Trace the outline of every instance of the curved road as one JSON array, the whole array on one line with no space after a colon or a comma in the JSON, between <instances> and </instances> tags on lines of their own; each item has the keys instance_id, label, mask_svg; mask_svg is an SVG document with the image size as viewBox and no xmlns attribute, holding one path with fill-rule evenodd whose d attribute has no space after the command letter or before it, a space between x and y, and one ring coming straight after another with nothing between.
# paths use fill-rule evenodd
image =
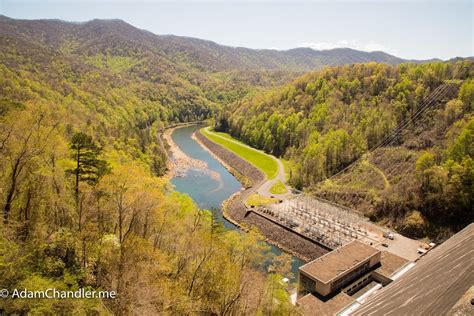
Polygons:
<instances>
[{"instance_id":1,"label":"curved road","mask_svg":"<svg viewBox=\"0 0 474 316\"><path fill-rule=\"evenodd\" d=\"M267 155L273 158L277 163L278 167L278 171L277 175L274 179L268 180L268 179L257 189L257 193L264 196L274 196L278 198L284 198L288 197L292 195L292 190L290 186L286 183L286 175L285 170L283 164L280 159L277 158L271 155ZM270 188L277 183L279 182L277 181L281 181L284 185L287 191L286 193L282 194L273 194L270 192Z\"/></svg>"},{"instance_id":2,"label":"curved road","mask_svg":"<svg viewBox=\"0 0 474 316\"><path fill-rule=\"evenodd\" d=\"M257 193L263 196L273 196L279 198L286 198L292 196L292 190L290 186L286 182L286 175L285 170L283 164L281 160L272 155L270 155L261 150L256 149L248 145L230 138L227 138L220 135L211 131L210 132L210 127L206 127L206 132L212 133L215 136L220 138L248 148L252 150L260 153L272 158L274 160L275 160L278 166L278 171L276 177L273 179L269 180L264 172L266 180L260 187L256 188ZM282 182L287 190L287 193L281 194L272 194L269 189L279 181Z\"/></svg>"}]
</instances>

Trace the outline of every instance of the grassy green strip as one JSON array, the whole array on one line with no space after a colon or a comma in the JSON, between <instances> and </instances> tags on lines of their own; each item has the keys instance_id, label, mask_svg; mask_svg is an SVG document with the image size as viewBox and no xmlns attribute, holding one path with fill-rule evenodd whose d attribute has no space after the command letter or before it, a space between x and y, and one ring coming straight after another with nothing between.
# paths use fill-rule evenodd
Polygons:
<instances>
[{"instance_id":1,"label":"grassy green strip","mask_svg":"<svg viewBox=\"0 0 474 316\"><path fill-rule=\"evenodd\" d=\"M217 134L204 128L200 132L214 142L222 146L236 154L242 158L246 160L258 168L267 175L268 179L274 179L278 172L278 165L276 161L270 156L260 151L251 148L247 146L240 142L236 143L230 136L217 136L224 134L222 133Z\"/></svg>"},{"instance_id":2,"label":"grassy green strip","mask_svg":"<svg viewBox=\"0 0 474 316\"><path fill-rule=\"evenodd\" d=\"M258 206L274 203L279 200L275 198L267 197L263 196L256 193L253 193L253 194L249 196L246 202L248 206Z\"/></svg>"},{"instance_id":3,"label":"grassy green strip","mask_svg":"<svg viewBox=\"0 0 474 316\"><path fill-rule=\"evenodd\" d=\"M283 194L287 193L287 190L283 183L279 180L269 189L270 193L275 194Z\"/></svg>"}]
</instances>

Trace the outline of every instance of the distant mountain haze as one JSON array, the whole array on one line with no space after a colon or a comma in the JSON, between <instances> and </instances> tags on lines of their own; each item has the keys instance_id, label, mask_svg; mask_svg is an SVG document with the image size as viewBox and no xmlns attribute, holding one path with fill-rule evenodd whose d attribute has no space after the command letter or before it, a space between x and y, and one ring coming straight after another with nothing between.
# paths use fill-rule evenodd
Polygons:
<instances>
[{"instance_id":1,"label":"distant mountain haze","mask_svg":"<svg viewBox=\"0 0 474 316\"><path fill-rule=\"evenodd\" d=\"M148 31L139 29L121 20L94 20L82 23L65 22L58 20L17 20L0 15L0 34L2 43L12 38L19 42L47 45L50 49L77 55L93 55L99 53L107 53L120 56L143 56L151 54L175 63L185 62L201 70L215 71L238 70L268 70L303 71L316 70L326 66L371 62L380 62L390 64L397 64L408 61L380 51L374 52L367 52L346 48L340 48L319 51L309 48L297 48L283 51L267 49L253 49L220 45L211 41L171 35L156 35Z\"/></svg>"}]
</instances>

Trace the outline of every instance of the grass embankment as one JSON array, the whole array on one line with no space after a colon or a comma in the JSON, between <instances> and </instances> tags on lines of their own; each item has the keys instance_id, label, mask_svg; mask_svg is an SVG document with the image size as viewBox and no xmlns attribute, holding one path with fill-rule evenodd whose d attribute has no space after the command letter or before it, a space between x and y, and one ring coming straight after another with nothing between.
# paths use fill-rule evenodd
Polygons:
<instances>
[{"instance_id":1,"label":"grass embankment","mask_svg":"<svg viewBox=\"0 0 474 316\"><path fill-rule=\"evenodd\" d=\"M279 200L276 198L268 197L260 195L257 193L252 193L248 198L246 202L247 205L252 206L257 206L269 204L274 203Z\"/></svg>"},{"instance_id":2,"label":"grass embankment","mask_svg":"<svg viewBox=\"0 0 474 316\"><path fill-rule=\"evenodd\" d=\"M284 184L279 180L269 189L270 193L275 194L284 194L288 192Z\"/></svg>"},{"instance_id":3,"label":"grass embankment","mask_svg":"<svg viewBox=\"0 0 474 316\"><path fill-rule=\"evenodd\" d=\"M262 152L252 148L233 138L229 135L224 133L218 133L211 131L207 128L200 129L202 134L214 142L220 145L246 160L265 173L268 179L274 179L278 172L278 165L276 161L270 156Z\"/></svg>"}]
</instances>

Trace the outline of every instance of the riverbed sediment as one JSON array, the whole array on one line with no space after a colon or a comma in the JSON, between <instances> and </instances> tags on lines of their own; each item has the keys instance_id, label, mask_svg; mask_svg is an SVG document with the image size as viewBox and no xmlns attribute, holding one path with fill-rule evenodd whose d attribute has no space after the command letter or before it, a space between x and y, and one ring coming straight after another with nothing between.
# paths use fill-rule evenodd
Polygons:
<instances>
[{"instance_id":1,"label":"riverbed sediment","mask_svg":"<svg viewBox=\"0 0 474 316\"><path fill-rule=\"evenodd\" d=\"M168 157L169 157L167 169L168 169L169 177L176 177L182 176L186 173L188 169L192 167L197 169L206 170L207 168L207 164L200 160L194 159L186 155L174 142L171 135L176 127L168 129L164 132L163 137L168 145Z\"/></svg>"},{"instance_id":2,"label":"riverbed sediment","mask_svg":"<svg viewBox=\"0 0 474 316\"><path fill-rule=\"evenodd\" d=\"M325 254L328 250L315 243L296 234L290 230L274 223L254 212L249 212L244 202L265 180L265 176L259 169L230 151L208 139L199 130L194 133L194 138L233 174L238 173L241 177L237 177L245 187L245 189L232 195L230 198L223 202L222 209L224 217L229 221L245 230L251 227L255 227L264 235L268 242L291 254L305 261L311 261Z\"/></svg>"}]
</instances>

